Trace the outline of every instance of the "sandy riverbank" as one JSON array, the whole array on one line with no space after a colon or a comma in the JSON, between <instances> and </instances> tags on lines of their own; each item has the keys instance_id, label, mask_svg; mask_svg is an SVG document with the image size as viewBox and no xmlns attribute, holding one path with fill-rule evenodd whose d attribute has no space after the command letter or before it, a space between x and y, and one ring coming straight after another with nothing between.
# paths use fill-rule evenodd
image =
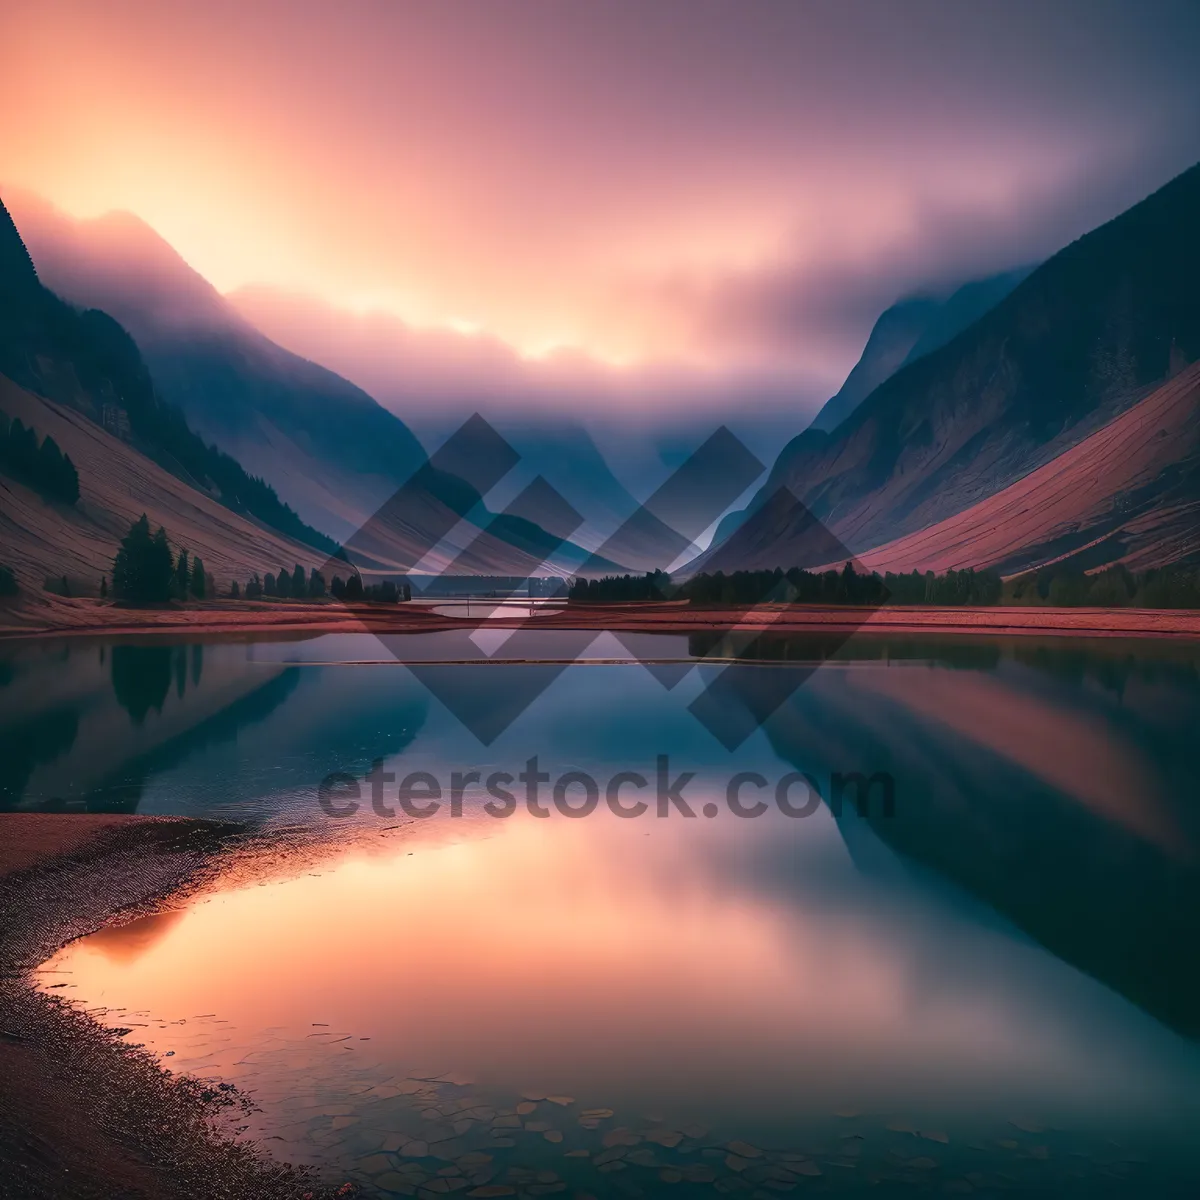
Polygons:
<instances>
[{"instance_id":1,"label":"sandy riverbank","mask_svg":"<svg viewBox=\"0 0 1200 1200\"><path fill-rule=\"evenodd\" d=\"M231 1131L246 1101L235 1092L169 1074L152 1057L30 981L29 973L62 945L106 925L145 914L211 879L223 857L247 845L242 831L235 826L168 818L0 813L0 1099L0 1190L8 1200L108 1200L119 1195L124 1200L298 1200L342 1194L234 1139Z\"/></svg>"},{"instance_id":2,"label":"sandy riverbank","mask_svg":"<svg viewBox=\"0 0 1200 1200\"><path fill-rule=\"evenodd\" d=\"M54 598L55 603L0 607L0 636L169 634L259 637L368 632L379 634L423 633L477 626L484 619L489 628L589 629L636 633L696 633L769 631L772 635L821 634L1058 635L1096 637L1156 637L1200 639L1200 610L1067 608L999 606L982 608L900 607L871 608L765 605L751 610L694 607L679 603L563 606L529 617L518 607L511 616L489 618L447 615L422 604L344 606L339 604L215 602L151 609L130 609L95 600Z\"/></svg>"}]
</instances>

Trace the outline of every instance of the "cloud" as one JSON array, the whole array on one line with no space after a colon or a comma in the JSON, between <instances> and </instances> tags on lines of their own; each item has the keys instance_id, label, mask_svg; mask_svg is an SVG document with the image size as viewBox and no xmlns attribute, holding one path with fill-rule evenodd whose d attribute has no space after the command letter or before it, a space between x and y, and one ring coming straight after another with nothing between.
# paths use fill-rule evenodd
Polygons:
<instances>
[{"instance_id":1,"label":"cloud","mask_svg":"<svg viewBox=\"0 0 1200 1200\"><path fill-rule=\"evenodd\" d=\"M946 295L965 282L1041 262L1090 230L1122 212L1193 161L1193 149L1162 143L1126 150L1050 186L1021 188L997 202L969 205L929 198L914 205L910 215L863 250L852 237L833 236L814 248L811 243L755 268L705 274L680 274L632 284L628 298L675 324L677 337L707 346L713 357L730 361L775 363L783 370L807 371L812 376L840 380L879 314L900 298Z\"/></svg>"}]
</instances>

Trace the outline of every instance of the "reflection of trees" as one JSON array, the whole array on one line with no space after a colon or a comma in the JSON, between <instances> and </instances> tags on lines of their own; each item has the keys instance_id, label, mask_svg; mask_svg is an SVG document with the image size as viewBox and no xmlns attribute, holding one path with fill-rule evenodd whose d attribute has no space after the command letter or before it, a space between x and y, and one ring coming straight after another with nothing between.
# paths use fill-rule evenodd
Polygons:
<instances>
[{"instance_id":1,"label":"reflection of trees","mask_svg":"<svg viewBox=\"0 0 1200 1200\"><path fill-rule=\"evenodd\" d=\"M29 720L0 729L0 811L14 809L22 797L35 767L51 762L70 750L75 740L78 727L77 709L64 707L44 712Z\"/></svg>"},{"instance_id":2,"label":"reflection of trees","mask_svg":"<svg viewBox=\"0 0 1200 1200\"><path fill-rule=\"evenodd\" d=\"M113 689L119 703L124 707L135 724L141 725L151 708L161 713L171 683L173 658L176 652L174 647L162 645L117 644L112 647L111 668Z\"/></svg>"},{"instance_id":3,"label":"reflection of trees","mask_svg":"<svg viewBox=\"0 0 1200 1200\"><path fill-rule=\"evenodd\" d=\"M994 669L1002 659L1004 645L995 639L983 640L959 637L923 638L883 636L873 633L854 638L849 631L776 634L751 630L697 632L688 635L688 653L694 657L734 658L757 661L819 663L834 659L841 661L929 661L952 669L983 670Z\"/></svg>"},{"instance_id":4,"label":"reflection of trees","mask_svg":"<svg viewBox=\"0 0 1200 1200\"><path fill-rule=\"evenodd\" d=\"M143 755L124 764L90 791L86 799L87 810L95 812L136 812L147 780L154 774L173 768L193 754L223 742L234 741L242 729L266 718L291 694L300 678L299 669L289 668L254 691L244 696L202 722ZM172 652L167 648L165 683L161 684L164 698L171 682ZM116 650L136 647L114 647L114 656Z\"/></svg>"}]
</instances>

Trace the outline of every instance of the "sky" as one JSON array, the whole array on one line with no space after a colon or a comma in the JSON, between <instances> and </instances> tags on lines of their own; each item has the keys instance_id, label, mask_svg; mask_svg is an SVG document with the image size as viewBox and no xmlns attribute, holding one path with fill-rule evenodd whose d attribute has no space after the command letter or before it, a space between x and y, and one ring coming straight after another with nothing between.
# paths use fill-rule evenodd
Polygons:
<instances>
[{"instance_id":1,"label":"sky","mask_svg":"<svg viewBox=\"0 0 1200 1200\"><path fill-rule=\"evenodd\" d=\"M379 312L418 328L464 333L528 359L567 354L603 364L787 380L799 395L828 396L855 361L875 317L893 300L1043 258L1200 160L1200 6L1193 0L946 0L507 0L226 2L7 0L0 15L0 183L34 191L79 218L123 208L142 217L223 293L254 286L294 293L356 313Z\"/></svg>"}]
</instances>

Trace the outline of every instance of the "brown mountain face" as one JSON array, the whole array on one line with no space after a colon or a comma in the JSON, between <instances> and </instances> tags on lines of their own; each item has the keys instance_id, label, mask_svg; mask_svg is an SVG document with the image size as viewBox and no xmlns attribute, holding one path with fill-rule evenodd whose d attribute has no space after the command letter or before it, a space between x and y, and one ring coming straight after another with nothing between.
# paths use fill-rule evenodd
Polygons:
<instances>
[{"instance_id":1,"label":"brown mountain face","mask_svg":"<svg viewBox=\"0 0 1200 1200\"><path fill-rule=\"evenodd\" d=\"M290 538L226 507L217 499L164 468L71 405L57 403L22 389L0 374L0 414L7 420L19 419L43 436L50 434L78 468L81 494L76 505L53 503L9 475L0 475L0 561L14 571L27 596L54 607L59 601L42 590L45 580L68 576L73 594L96 595L102 575L111 579L113 557L132 522L145 512L154 528L165 526L174 550L183 549L201 557L224 594L235 579L243 586L252 575L296 564L323 569L328 556L320 550Z\"/></svg>"},{"instance_id":2,"label":"brown mountain face","mask_svg":"<svg viewBox=\"0 0 1200 1200\"><path fill-rule=\"evenodd\" d=\"M1000 304L941 348L906 366L881 385L832 433L809 429L783 449L744 526L691 569L704 570L823 565L827 551L809 519L788 523L768 501L784 488L858 556L959 514L1056 459L1141 401L1200 355L1200 167L1195 167L1116 219L1072 244L1037 269ZM1178 470L1162 472L1159 486L1173 488L1175 504L1200 498L1195 475L1187 470L1188 439L1177 439ZM954 565L983 565L968 546ZM1124 487L1124 476L1112 470L1110 500ZM1109 548L1119 558L1121 542L1115 539ZM1059 524L1072 518L1060 509ZM897 561L897 569L918 565Z\"/></svg>"},{"instance_id":3,"label":"brown mountain face","mask_svg":"<svg viewBox=\"0 0 1200 1200\"><path fill-rule=\"evenodd\" d=\"M1007 575L1068 558L1082 568L1121 561L1134 570L1200 556L1200 364L1195 362L1098 430L1050 461L984 500L940 522L860 555L861 566L882 573L914 570L942 572L968 565L994 568ZM826 567L841 567L835 555L827 557Z\"/></svg>"}]
</instances>

